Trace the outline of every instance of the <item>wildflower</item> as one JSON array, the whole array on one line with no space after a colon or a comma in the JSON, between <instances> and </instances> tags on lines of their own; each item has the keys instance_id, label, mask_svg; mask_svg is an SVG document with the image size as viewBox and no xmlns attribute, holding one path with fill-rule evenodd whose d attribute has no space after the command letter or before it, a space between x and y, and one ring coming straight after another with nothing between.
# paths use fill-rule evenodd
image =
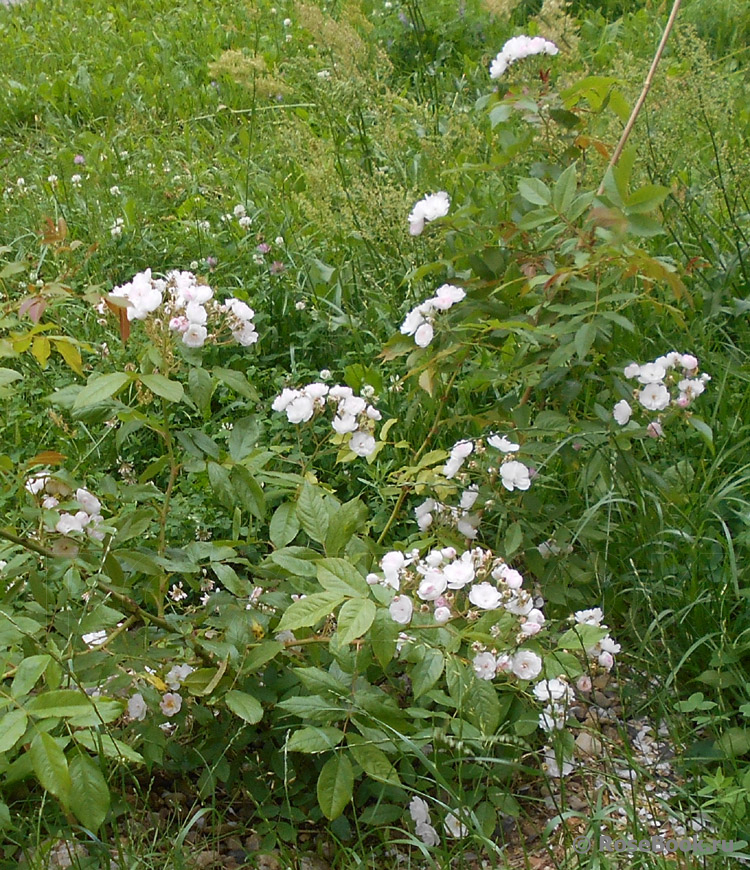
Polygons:
<instances>
[{"instance_id":1,"label":"wildflower","mask_svg":"<svg viewBox=\"0 0 750 870\"><path fill-rule=\"evenodd\" d=\"M504 463L500 467L500 472L502 485L509 491L516 489L524 491L528 490L531 484L529 468L516 460L512 460Z\"/></svg>"},{"instance_id":2,"label":"wildflower","mask_svg":"<svg viewBox=\"0 0 750 870\"><path fill-rule=\"evenodd\" d=\"M239 218L238 223L241 228L246 230L250 228L252 224L252 218L246 215Z\"/></svg>"},{"instance_id":3,"label":"wildflower","mask_svg":"<svg viewBox=\"0 0 750 870\"><path fill-rule=\"evenodd\" d=\"M144 698L140 693L135 693L129 700L127 706L127 710L129 718L134 721L142 721L145 719L147 712L147 707Z\"/></svg>"},{"instance_id":4,"label":"wildflower","mask_svg":"<svg viewBox=\"0 0 750 870\"><path fill-rule=\"evenodd\" d=\"M450 608L446 606L440 606L435 609L433 616L436 623L441 624L445 624L451 619L452 615Z\"/></svg>"},{"instance_id":5,"label":"wildflower","mask_svg":"<svg viewBox=\"0 0 750 870\"><path fill-rule=\"evenodd\" d=\"M319 372L319 376L322 381L330 380L332 376L331 370L324 369Z\"/></svg>"},{"instance_id":6,"label":"wildflower","mask_svg":"<svg viewBox=\"0 0 750 870\"><path fill-rule=\"evenodd\" d=\"M660 383L666 376L666 370L665 366L657 362L640 365L637 376L637 380L644 385Z\"/></svg>"},{"instance_id":7,"label":"wildflower","mask_svg":"<svg viewBox=\"0 0 750 870\"><path fill-rule=\"evenodd\" d=\"M80 154L76 154L74 157L73 161L75 165L82 165L86 163L85 158L84 156Z\"/></svg>"},{"instance_id":8,"label":"wildflower","mask_svg":"<svg viewBox=\"0 0 750 870\"><path fill-rule=\"evenodd\" d=\"M179 689L184 680L195 670L190 665L186 664L181 665L174 665L166 675L165 677L165 681L169 688L175 691Z\"/></svg>"},{"instance_id":9,"label":"wildflower","mask_svg":"<svg viewBox=\"0 0 750 870\"><path fill-rule=\"evenodd\" d=\"M579 611L575 612L574 617L576 623L579 624L595 626L600 626L603 618L603 613L602 609L597 607L592 609Z\"/></svg>"},{"instance_id":10,"label":"wildflower","mask_svg":"<svg viewBox=\"0 0 750 870\"><path fill-rule=\"evenodd\" d=\"M434 601L443 594L447 588L447 580L443 572L436 570L428 572L422 580L418 588L417 593L418 597L424 601Z\"/></svg>"},{"instance_id":11,"label":"wildflower","mask_svg":"<svg viewBox=\"0 0 750 870\"><path fill-rule=\"evenodd\" d=\"M495 677L497 664L496 656L489 652L481 652L474 657L472 664L476 676L480 679L490 681Z\"/></svg>"},{"instance_id":12,"label":"wildflower","mask_svg":"<svg viewBox=\"0 0 750 870\"><path fill-rule=\"evenodd\" d=\"M427 195L423 199L416 203L408 218L410 234L414 236L420 235L424 229L425 223L447 215L450 207L450 197L446 192L440 191L436 193Z\"/></svg>"},{"instance_id":13,"label":"wildflower","mask_svg":"<svg viewBox=\"0 0 750 870\"><path fill-rule=\"evenodd\" d=\"M366 432L359 431L354 432L349 442L349 448L357 455L364 457L370 456L376 450L376 442L374 437Z\"/></svg>"},{"instance_id":14,"label":"wildflower","mask_svg":"<svg viewBox=\"0 0 750 870\"><path fill-rule=\"evenodd\" d=\"M576 687L580 692L587 693L591 691L592 687L592 681L590 676L584 674L578 678L576 683Z\"/></svg>"},{"instance_id":15,"label":"wildflower","mask_svg":"<svg viewBox=\"0 0 750 870\"><path fill-rule=\"evenodd\" d=\"M50 478L48 474L41 472L35 474L28 478L25 484L25 488L30 494L34 495L38 494L44 490Z\"/></svg>"},{"instance_id":16,"label":"wildflower","mask_svg":"<svg viewBox=\"0 0 750 870\"><path fill-rule=\"evenodd\" d=\"M242 204L238 204L234 206L233 212L234 216L239 219L246 215L246 207Z\"/></svg>"},{"instance_id":17,"label":"wildflower","mask_svg":"<svg viewBox=\"0 0 750 870\"><path fill-rule=\"evenodd\" d=\"M542 658L532 651L521 649L513 655L510 664L510 668L514 675L521 679L530 680L538 677L542 669Z\"/></svg>"},{"instance_id":18,"label":"wildflower","mask_svg":"<svg viewBox=\"0 0 750 870\"><path fill-rule=\"evenodd\" d=\"M503 601L503 595L499 590L486 581L472 586L468 596L471 603L483 610L494 610L499 608Z\"/></svg>"},{"instance_id":19,"label":"wildflower","mask_svg":"<svg viewBox=\"0 0 750 870\"><path fill-rule=\"evenodd\" d=\"M626 425L630 419L632 413L632 409L628 402L623 399L614 406L613 412L613 416L616 422L621 426Z\"/></svg>"},{"instance_id":20,"label":"wildflower","mask_svg":"<svg viewBox=\"0 0 750 870\"><path fill-rule=\"evenodd\" d=\"M277 236L275 239L275 244L278 246L283 246L284 244L284 237L282 236Z\"/></svg>"},{"instance_id":21,"label":"wildflower","mask_svg":"<svg viewBox=\"0 0 750 870\"><path fill-rule=\"evenodd\" d=\"M175 602L179 602L187 598L187 593L183 588L182 580L178 583L172 585L169 594L170 598Z\"/></svg>"},{"instance_id":22,"label":"wildflower","mask_svg":"<svg viewBox=\"0 0 750 870\"><path fill-rule=\"evenodd\" d=\"M571 691L569 685L564 681L558 678L542 681L534 686L533 693L537 700L542 702L553 701L568 701L571 697Z\"/></svg>"},{"instance_id":23,"label":"wildflower","mask_svg":"<svg viewBox=\"0 0 750 870\"><path fill-rule=\"evenodd\" d=\"M664 384L658 383L650 383L639 392L638 398L641 405L648 410L655 411L663 410L669 405L670 397L669 391Z\"/></svg>"},{"instance_id":24,"label":"wildflower","mask_svg":"<svg viewBox=\"0 0 750 870\"><path fill-rule=\"evenodd\" d=\"M411 620L413 612L413 604L411 600L408 596L398 595L391 600L389 607L389 612L394 622L403 625L407 625Z\"/></svg>"},{"instance_id":25,"label":"wildflower","mask_svg":"<svg viewBox=\"0 0 750 870\"><path fill-rule=\"evenodd\" d=\"M117 196L121 195L121 191L119 187L120 186L114 185L110 187L109 191L110 195L115 196Z\"/></svg>"},{"instance_id":26,"label":"wildflower","mask_svg":"<svg viewBox=\"0 0 750 870\"><path fill-rule=\"evenodd\" d=\"M174 716L180 711L182 704L182 697L177 693L165 693L162 698L159 705L162 712L165 716L170 717Z\"/></svg>"},{"instance_id":27,"label":"wildflower","mask_svg":"<svg viewBox=\"0 0 750 870\"><path fill-rule=\"evenodd\" d=\"M58 183L58 176L53 174L52 174L48 176L47 180L51 187L56 187Z\"/></svg>"},{"instance_id":28,"label":"wildflower","mask_svg":"<svg viewBox=\"0 0 750 870\"><path fill-rule=\"evenodd\" d=\"M509 440L506 435L500 436L495 434L487 438L487 444L492 447L499 450L504 453L509 453L518 451L520 449L520 445Z\"/></svg>"},{"instance_id":29,"label":"wildflower","mask_svg":"<svg viewBox=\"0 0 750 870\"><path fill-rule=\"evenodd\" d=\"M568 776L575 769L575 764L573 760L563 756L561 765L558 762L554 750L550 747L544 747L544 758L543 767L550 776L554 778L559 778Z\"/></svg>"},{"instance_id":30,"label":"wildflower","mask_svg":"<svg viewBox=\"0 0 750 870\"><path fill-rule=\"evenodd\" d=\"M652 421L647 427L646 431L650 438L658 439L664 437L664 431L662 425L657 421Z\"/></svg>"},{"instance_id":31,"label":"wildflower","mask_svg":"<svg viewBox=\"0 0 750 870\"><path fill-rule=\"evenodd\" d=\"M490 65L490 78L499 79L511 65L520 60L538 54L556 55L560 52L555 44L541 37L531 37L524 35L519 35L508 40Z\"/></svg>"},{"instance_id":32,"label":"wildflower","mask_svg":"<svg viewBox=\"0 0 750 870\"><path fill-rule=\"evenodd\" d=\"M270 273L273 275L280 275L285 271L286 267L282 261L274 260L269 268Z\"/></svg>"},{"instance_id":33,"label":"wildflower","mask_svg":"<svg viewBox=\"0 0 750 870\"><path fill-rule=\"evenodd\" d=\"M446 816L445 823L445 828L449 835L455 838L459 838L467 836L468 832L468 828L452 813Z\"/></svg>"},{"instance_id":34,"label":"wildflower","mask_svg":"<svg viewBox=\"0 0 750 870\"><path fill-rule=\"evenodd\" d=\"M450 452L449 458L444 467L443 473L446 478L453 478L457 474L466 458L471 454L474 448L473 442L469 440L463 440L456 443L453 447Z\"/></svg>"},{"instance_id":35,"label":"wildflower","mask_svg":"<svg viewBox=\"0 0 750 870\"><path fill-rule=\"evenodd\" d=\"M128 320L143 320L161 305L165 282L153 279L151 273L151 269L147 269L143 272L137 273L128 283L115 288L110 292L109 297L117 300L125 298L127 304L127 312Z\"/></svg>"},{"instance_id":36,"label":"wildflower","mask_svg":"<svg viewBox=\"0 0 750 870\"><path fill-rule=\"evenodd\" d=\"M198 348L204 346L208 334L205 326L191 322L187 330L184 331L182 338L183 343L189 347Z\"/></svg>"},{"instance_id":37,"label":"wildflower","mask_svg":"<svg viewBox=\"0 0 750 870\"><path fill-rule=\"evenodd\" d=\"M110 229L110 233L113 238L118 238L122 234L124 223L124 218L117 218L113 224Z\"/></svg>"},{"instance_id":38,"label":"wildflower","mask_svg":"<svg viewBox=\"0 0 750 870\"><path fill-rule=\"evenodd\" d=\"M22 191L25 189L26 185L25 179L23 177L19 177L18 179L17 177L16 183L17 187Z\"/></svg>"},{"instance_id":39,"label":"wildflower","mask_svg":"<svg viewBox=\"0 0 750 870\"><path fill-rule=\"evenodd\" d=\"M66 535L77 532L82 533L89 520L89 516L83 511L79 511L74 515L67 513L63 513L55 526L55 530L61 534Z\"/></svg>"},{"instance_id":40,"label":"wildflower","mask_svg":"<svg viewBox=\"0 0 750 870\"><path fill-rule=\"evenodd\" d=\"M101 510L101 503L94 495L84 488L78 488L75 493L75 499L84 511L93 516L99 514Z\"/></svg>"},{"instance_id":41,"label":"wildflower","mask_svg":"<svg viewBox=\"0 0 750 870\"><path fill-rule=\"evenodd\" d=\"M73 174L71 177L71 183L73 187L81 187L82 176L79 174Z\"/></svg>"}]
</instances>

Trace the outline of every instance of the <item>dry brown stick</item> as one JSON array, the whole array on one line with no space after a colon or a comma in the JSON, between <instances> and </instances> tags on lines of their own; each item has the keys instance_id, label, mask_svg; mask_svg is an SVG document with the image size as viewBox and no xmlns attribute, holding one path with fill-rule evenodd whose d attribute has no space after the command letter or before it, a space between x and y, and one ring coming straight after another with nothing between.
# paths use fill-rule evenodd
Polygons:
<instances>
[{"instance_id":1,"label":"dry brown stick","mask_svg":"<svg viewBox=\"0 0 750 870\"><path fill-rule=\"evenodd\" d=\"M663 34L645 81L643 88L630 116L617 145L611 157L596 196L600 196L604 193L605 180L609 171L614 168L621 155L650 89L657 68L678 13L682 0L674 0L673 6Z\"/></svg>"}]
</instances>

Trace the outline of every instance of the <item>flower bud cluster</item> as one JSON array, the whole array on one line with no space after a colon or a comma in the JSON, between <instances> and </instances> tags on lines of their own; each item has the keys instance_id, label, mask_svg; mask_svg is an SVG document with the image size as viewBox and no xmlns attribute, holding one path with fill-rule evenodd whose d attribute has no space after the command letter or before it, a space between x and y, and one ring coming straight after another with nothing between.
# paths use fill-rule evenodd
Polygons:
<instances>
[{"instance_id":1,"label":"flower bud cluster","mask_svg":"<svg viewBox=\"0 0 750 870\"><path fill-rule=\"evenodd\" d=\"M307 385L299 389L285 388L272 404L272 409L277 412L285 412L290 423L297 424L308 422L317 413L323 413L327 406L335 407L336 411L332 421L332 427L337 434L348 437L348 447L354 454L364 457L372 455L377 447L374 435L375 423L382 419L381 413L363 397L356 395L350 387L340 385L328 386L320 382Z\"/></svg>"}]
</instances>

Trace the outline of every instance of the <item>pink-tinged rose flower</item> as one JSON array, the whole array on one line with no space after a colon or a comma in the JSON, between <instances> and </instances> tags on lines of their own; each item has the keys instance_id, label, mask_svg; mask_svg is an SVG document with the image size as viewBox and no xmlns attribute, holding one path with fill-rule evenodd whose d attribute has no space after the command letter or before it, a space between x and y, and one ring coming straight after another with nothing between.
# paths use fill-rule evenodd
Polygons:
<instances>
[{"instance_id":1,"label":"pink-tinged rose flower","mask_svg":"<svg viewBox=\"0 0 750 870\"><path fill-rule=\"evenodd\" d=\"M483 610L495 610L501 606L503 599L502 593L488 582L473 585L469 593L469 599L471 603Z\"/></svg>"},{"instance_id":2,"label":"pink-tinged rose flower","mask_svg":"<svg viewBox=\"0 0 750 870\"><path fill-rule=\"evenodd\" d=\"M410 598L404 595L397 595L391 601L389 607L389 612L393 620L397 623L403 625L407 625L411 620L413 612L413 604Z\"/></svg>"},{"instance_id":3,"label":"pink-tinged rose flower","mask_svg":"<svg viewBox=\"0 0 750 870\"><path fill-rule=\"evenodd\" d=\"M496 673L497 661L494 655L488 652L481 652L476 655L472 663L474 671L477 677L481 679L490 681L494 678Z\"/></svg>"}]
</instances>

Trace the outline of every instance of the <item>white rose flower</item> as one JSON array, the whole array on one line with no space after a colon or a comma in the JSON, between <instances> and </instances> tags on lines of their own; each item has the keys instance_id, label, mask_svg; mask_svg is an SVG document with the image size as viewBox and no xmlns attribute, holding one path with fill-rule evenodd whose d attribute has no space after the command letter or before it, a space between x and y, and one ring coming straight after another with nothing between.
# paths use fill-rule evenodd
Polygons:
<instances>
[{"instance_id":1,"label":"white rose flower","mask_svg":"<svg viewBox=\"0 0 750 870\"><path fill-rule=\"evenodd\" d=\"M451 619L452 615L450 608L445 606L441 606L436 608L434 612L434 618L436 623L443 624L447 623Z\"/></svg>"},{"instance_id":2,"label":"white rose flower","mask_svg":"<svg viewBox=\"0 0 750 870\"><path fill-rule=\"evenodd\" d=\"M429 807L426 801L417 796L414 796L409 805L409 809L412 820L417 824L428 823L430 820Z\"/></svg>"},{"instance_id":3,"label":"white rose flower","mask_svg":"<svg viewBox=\"0 0 750 870\"><path fill-rule=\"evenodd\" d=\"M447 579L447 584L448 588L455 590L462 588L475 579L475 570L471 561L461 559L453 562L444 568L444 574Z\"/></svg>"},{"instance_id":4,"label":"white rose flower","mask_svg":"<svg viewBox=\"0 0 750 870\"><path fill-rule=\"evenodd\" d=\"M445 829L451 837L458 838L466 837L468 833L468 829L453 813L446 815L445 824Z\"/></svg>"},{"instance_id":5,"label":"white rose flower","mask_svg":"<svg viewBox=\"0 0 750 870\"><path fill-rule=\"evenodd\" d=\"M471 603L483 610L495 610L501 606L503 599L503 595L493 586L487 582L473 585L468 596Z\"/></svg>"},{"instance_id":6,"label":"white rose flower","mask_svg":"<svg viewBox=\"0 0 750 870\"><path fill-rule=\"evenodd\" d=\"M87 490L82 488L76 489L75 498L82 509L89 515L96 515L100 514L101 508L101 503L96 497Z\"/></svg>"},{"instance_id":7,"label":"white rose flower","mask_svg":"<svg viewBox=\"0 0 750 870\"><path fill-rule=\"evenodd\" d=\"M648 410L655 411L663 410L669 405L670 397L669 392L664 384L656 383L650 383L641 390L638 397L641 405Z\"/></svg>"},{"instance_id":8,"label":"white rose flower","mask_svg":"<svg viewBox=\"0 0 750 870\"><path fill-rule=\"evenodd\" d=\"M191 323L187 330L182 334L182 341L186 346L196 348L202 347L205 343L208 333L205 326L195 323Z\"/></svg>"},{"instance_id":9,"label":"white rose flower","mask_svg":"<svg viewBox=\"0 0 750 870\"><path fill-rule=\"evenodd\" d=\"M447 587L447 580L442 571L434 570L430 570L424 577L419 586L417 594L421 600L428 601L434 601L441 596Z\"/></svg>"},{"instance_id":10,"label":"white rose flower","mask_svg":"<svg viewBox=\"0 0 750 870\"><path fill-rule=\"evenodd\" d=\"M476 655L473 660L472 665L477 678L489 681L495 677L497 665L497 659L491 652L481 652Z\"/></svg>"},{"instance_id":11,"label":"white rose flower","mask_svg":"<svg viewBox=\"0 0 750 870\"><path fill-rule=\"evenodd\" d=\"M127 710L129 718L135 721L142 721L145 719L147 712L147 706L143 697L140 693L136 693L128 700Z\"/></svg>"},{"instance_id":12,"label":"white rose flower","mask_svg":"<svg viewBox=\"0 0 750 870\"><path fill-rule=\"evenodd\" d=\"M666 370L664 366L658 363L654 362L640 366L637 378L640 383L644 385L650 384L659 383L666 377Z\"/></svg>"},{"instance_id":13,"label":"white rose flower","mask_svg":"<svg viewBox=\"0 0 750 870\"><path fill-rule=\"evenodd\" d=\"M554 778L559 778L568 776L575 769L575 762L571 759L563 757L562 762L562 766L558 764L554 750L550 747L545 747L544 752L544 766L548 774Z\"/></svg>"},{"instance_id":14,"label":"white rose flower","mask_svg":"<svg viewBox=\"0 0 750 870\"><path fill-rule=\"evenodd\" d=\"M625 367L623 372L625 377L632 379L637 378L640 373L641 367L638 363L632 363Z\"/></svg>"},{"instance_id":15,"label":"white rose flower","mask_svg":"<svg viewBox=\"0 0 750 870\"><path fill-rule=\"evenodd\" d=\"M163 695L159 705L162 712L165 716L170 717L174 716L180 711L182 704L182 697L176 692L174 693L167 693Z\"/></svg>"},{"instance_id":16,"label":"white rose flower","mask_svg":"<svg viewBox=\"0 0 750 870\"><path fill-rule=\"evenodd\" d=\"M314 400L310 397L302 393L298 392L286 409L287 418L290 423L297 424L307 422L312 418L314 411Z\"/></svg>"},{"instance_id":17,"label":"white rose flower","mask_svg":"<svg viewBox=\"0 0 750 870\"><path fill-rule=\"evenodd\" d=\"M509 453L518 451L520 449L520 445L509 440L506 435L500 436L496 434L487 438L487 444L492 447L499 450L504 453Z\"/></svg>"},{"instance_id":18,"label":"white rose flower","mask_svg":"<svg viewBox=\"0 0 750 870\"><path fill-rule=\"evenodd\" d=\"M514 654L511 660L510 667L512 673L520 679L529 680L535 679L541 673L542 667L542 660L540 656L529 650L521 649Z\"/></svg>"},{"instance_id":19,"label":"white rose flower","mask_svg":"<svg viewBox=\"0 0 750 870\"><path fill-rule=\"evenodd\" d=\"M601 608L596 607L591 609L578 611L574 613L574 619L577 624L581 624L595 626L600 626L603 619L603 612Z\"/></svg>"},{"instance_id":20,"label":"white rose flower","mask_svg":"<svg viewBox=\"0 0 750 870\"><path fill-rule=\"evenodd\" d=\"M389 612L393 620L397 623L403 625L407 625L411 620L413 612L413 604L410 598L404 595L397 595L391 601L389 607Z\"/></svg>"},{"instance_id":21,"label":"white rose flower","mask_svg":"<svg viewBox=\"0 0 750 870\"><path fill-rule=\"evenodd\" d=\"M531 483L529 469L520 462L514 460L503 463L500 467L500 472L502 485L509 491L516 489L524 491L529 490Z\"/></svg>"},{"instance_id":22,"label":"white rose flower","mask_svg":"<svg viewBox=\"0 0 750 870\"><path fill-rule=\"evenodd\" d=\"M613 416L616 422L621 426L623 426L627 424L632 414L632 409L629 403L623 399L614 406L613 412Z\"/></svg>"},{"instance_id":23,"label":"white rose flower","mask_svg":"<svg viewBox=\"0 0 750 870\"><path fill-rule=\"evenodd\" d=\"M565 700L570 700L571 692L569 685L565 682L557 678L553 678L536 684L533 689L534 696L541 702Z\"/></svg>"},{"instance_id":24,"label":"white rose flower","mask_svg":"<svg viewBox=\"0 0 750 870\"><path fill-rule=\"evenodd\" d=\"M450 207L450 198L447 193L442 190L437 193L427 195L415 205L408 218L409 224L410 234L415 236L419 235L423 232L425 224L440 217L447 215Z\"/></svg>"},{"instance_id":25,"label":"white rose flower","mask_svg":"<svg viewBox=\"0 0 750 870\"><path fill-rule=\"evenodd\" d=\"M359 456L366 457L371 455L376 450L376 442L374 437L367 432L357 431L351 437L348 445L351 451Z\"/></svg>"},{"instance_id":26,"label":"white rose flower","mask_svg":"<svg viewBox=\"0 0 750 870\"><path fill-rule=\"evenodd\" d=\"M427 347L431 342L434 336L434 329L431 323L427 322L423 322L417 329L414 334L414 340L418 347Z\"/></svg>"}]
</instances>

